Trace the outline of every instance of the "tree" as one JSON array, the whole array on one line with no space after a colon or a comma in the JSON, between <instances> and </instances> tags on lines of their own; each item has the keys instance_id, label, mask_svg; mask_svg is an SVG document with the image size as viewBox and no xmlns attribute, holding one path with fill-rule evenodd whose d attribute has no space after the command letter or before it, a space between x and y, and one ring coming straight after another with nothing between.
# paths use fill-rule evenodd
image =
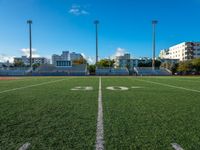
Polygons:
<instances>
[{"instance_id":1,"label":"tree","mask_svg":"<svg viewBox=\"0 0 200 150\"><path fill-rule=\"evenodd\" d=\"M170 69L172 73L173 74L177 73L179 65L180 64L176 63L171 65L171 69Z\"/></svg>"},{"instance_id":2,"label":"tree","mask_svg":"<svg viewBox=\"0 0 200 150\"><path fill-rule=\"evenodd\" d=\"M90 75L94 75L96 71L96 66L94 65L89 65L88 68Z\"/></svg>"},{"instance_id":3,"label":"tree","mask_svg":"<svg viewBox=\"0 0 200 150\"><path fill-rule=\"evenodd\" d=\"M142 62L138 64L138 67L152 67L152 61L147 61L149 62ZM157 60L155 60L155 67L158 68L161 66L161 61Z\"/></svg>"},{"instance_id":4,"label":"tree","mask_svg":"<svg viewBox=\"0 0 200 150\"><path fill-rule=\"evenodd\" d=\"M83 58L78 59L80 60L74 60L73 63L74 64L78 65L83 64L87 64L87 60Z\"/></svg>"},{"instance_id":5,"label":"tree","mask_svg":"<svg viewBox=\"0 0 200 150\"><path fill-rule=\"evenodd\" d=\"M107 59L104 59L100 60L97 64L98 67L113 67L115 62L114 60Z\"/></svg>"},{"instance_id":6,"label":"tree","mask_svg":"<svg viewBox=\"0 0 200 150\"><path fill-rule=\"evenodd\" d=\"M197 73L199 73L200 71L200 58L196 59L193 59L191 62L193 66L193 70L194 68Z\"/></svg>"},{"instance_id":7,"label":"tree","mask_svg":"<svg viewBox=\"0 0 200 150\"><path fill-rule=\"evenodd\" d=\"M34 70L40 66L40 64L38 63L33 64L32 66Z\"/></svg>"},{"instance_id":8,"label":"tree","mask_svg":"<svg viewBox=\"0 0 200 150\"><path fill-rule=\"evenodd\" d=\"M169 62L165 62L161 64L161 67L165 68L171 71L173 75L174 74L177 72L178 66L180 64L176 63Z\"/></svg>"},{"instance_id":9,"label":"tree","mask_svg":"<svg viewBox=\"0 0 200 150\"><path fill-rule=\"evenodd\" d=\"M161 61L157 60L155 60L155 67L158 68L161 66Z\"/></svg>"},{"instance_id":10,"label":"tree","mask_svg":"<svg viewBox=\"0 0 200 150\"><path fill-rule=\"evenodd\" d=\"M131 68L130 64L127 64L126 67L129 71Z\"/></svg>"},{"instance_id":11,"label":"tree","mask_svg":"<svg viewBox=\"0 0 200 150\"><path fill-rule=\"evenodd\" d=\"M192 71L192 65L191 61L183 61L185 62L180 62L177 70L179 71L177 72L179 72L184 75L185 75Z\"/></svg>"},{"instance_id":12,"label":"tree","mask_svg":"<svg viewBox=\"0 0 200 150\"><path fill-rule=\"evenodd\" d=\"M24 62L20 61L14 61L14 67L25 67L25 66Z\"/></svg>"}]
</instances>

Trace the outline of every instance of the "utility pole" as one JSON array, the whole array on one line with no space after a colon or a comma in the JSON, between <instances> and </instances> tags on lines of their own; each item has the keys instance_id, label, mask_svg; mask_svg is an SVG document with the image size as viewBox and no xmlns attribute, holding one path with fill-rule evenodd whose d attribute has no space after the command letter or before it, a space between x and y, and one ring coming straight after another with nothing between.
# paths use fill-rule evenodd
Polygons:
<instances>
[{"instance_id":1,"label":"utility pole","mask_svg":"<svg viewBox=\"0 0 200 150\"><path fill-rule=\"evenodd\" d=\"M152 70L155 70L155 55L156 51L155 53L156 49L156 24L159 22L157 20L153 20L152 22L153 28L153 36L152 34L153 40L153 47L152 48L153 52L152 65Z\"/></svg>"},{"instance_id":2,"label":"utility pole","mask_svg":"<svg viewBox=\"0 0 200 150\"><path fill-rule=\"evenodd\" d=\"M32 30L31 26L32 24L32 20L28 20L27 23L28 25L29 23L29 39L30 53L30 66L32 69Z\"/></svg>"},{"instance_id":3,"label":"utility pole","mask_svg":"<svg viewBox=\"0 0 200 150\"><path fill-rule=\"evenodd\" d=\"M98 56L99 58L98 53L98 28L99 22L100 21L96 20L94 22L96 30L96 65L98 62Z\"/></svg>"}]
</instances>

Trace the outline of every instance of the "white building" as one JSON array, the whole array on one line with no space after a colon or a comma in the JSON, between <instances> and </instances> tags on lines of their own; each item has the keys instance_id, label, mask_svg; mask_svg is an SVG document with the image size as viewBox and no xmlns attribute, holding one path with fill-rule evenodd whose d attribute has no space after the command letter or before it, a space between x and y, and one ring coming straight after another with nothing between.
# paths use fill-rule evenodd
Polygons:
<instances>
[{"instance_id":1,"label":"white building","mask_svg":"<svg viewBox=\"0 0 200 150\"><path fill-rule=\"evenodd\" d=\"M59 67L71 67L72 65L72 63L70 59L70 55L69 51L63 51L61 55L56 55L55 53L52 57L52 62L54 66Z\"/></svg>"},{"instance_id":2,"label":"white building","mask_svg":"<svg viewBox=\"0 0 200 150\"><path fill-rule=\"evenodd\" d=\"M161 59L179 59L181 61L190 60L196 58L200 58L200 42L185 42L181 43L177 45L173 46L168 49L164 50L161 50L160 55L159 55Z\"/></svg>"},{"instance_id":3,"label":"white building","mask_svg":"<svg viewBox=\"0 0 200 150\"><path fill-rule=\"evenodd\" d=\"M118 68L127 68L131 69L137 66L138 66L138 59L132 59L130 54L124 54L124 56L117 56L115 59L115 67Z\"/></svg>"},{"instance_id":4,"label":"white building","mask_svg":"<svg viewBox=\"0 0 200 150\"><path fill-rule=\"evenodd\" d=\"M159 58L164 59L169 59L170 57L169 53L169 49L164 49L160 51Z\"/></svg>"},{"instance_id":5,"label":"white building","mask_svg":"<svg viewBox=\"0 0 200 150\"><path fill-rule=\"evenodd\" d=\"M44 57L34 57L36 58L32 58L32 64L49 64L50 63L48 59ZM14 58L14 62L22 62L26 65L30 65L30 58L26 56L21 56L23 57L16 57Z\"/></svg>"},{"instance_id":6,"label":"white building","mask_svg":"<svg viewBox=\"0 0 200 150\"><path fill-rule=\"evenodd\" d=\"M4 65L1 61L0 64L0 70Z\"/></svg>"},{"instance_id":7,"label":"white building","mask_svg":"<svg viewBox=\"0 0 200 150\"><path fill-rule=\"evenodd\" d=\"M84 57L81 55L81 54L73 52L71 53L68 51L63 51L61 55L54 54L52 57L52 64L57 67L71 67L73 65L73 61L77 60L81 60L80 59Z\"/></svg>"},{"instance_id":8,"label":"white building","mask_svg":"<svg viewBox=\"0 0 200 150\"><path fill-rule=\"evenodd\" d=\"M72 62L76 60L79 60L83 58L83 56L82 55L78 53L73 52L71 53L70 54L70 58Z\"/></svg>"}]
</instances>

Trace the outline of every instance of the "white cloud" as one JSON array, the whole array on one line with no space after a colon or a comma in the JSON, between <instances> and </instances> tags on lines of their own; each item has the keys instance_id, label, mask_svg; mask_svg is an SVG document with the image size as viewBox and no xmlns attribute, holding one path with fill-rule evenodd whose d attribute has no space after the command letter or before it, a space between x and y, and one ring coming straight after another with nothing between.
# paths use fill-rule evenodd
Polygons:
<instances>
[{"instance_id":1,"label":"white cloud","mask_svg":"<svg viewBox=\"0 0 200 150\"><path fill-rule=\"evenodd\" d=\"M126 53L128 52L123 48L117 48L115 54L108 58L109 60L109 58L114 59L118 56L122 56ZM96 58L94 57L86 56L83 52L81 55L87 60L89 64L95 64L96 60ZM101 58L98 59L101 60Z\"/></svg>"},{"instance_id":2,"label":"white cloud","mask_svg":"<svg viewBox=\"0 0 200 150\"><path fill-rule=\"evenodd\" d=\"M81 14L86 15L88 15L90 13L84 10L83 11L82 9Z\"/></svg>"},{"instance_id":3,"label":"white cloud","mask_svg":"<svg viewBox=\"0 0 200 150\"><path fill-rule=\"evenodd\" d=\"M68 12L71 14L78 16L81 15L87 15L90 13L87 11L79 5L72 5L72 6Z\"/></svg>"},{"instance_id":4,"label":"white cloud","mask_svg":"<svg viewBox=\"0 0 200 150\"><path fill-rule=\"evenodd\" d=\"M126 52L126 50L122 48L117 48L115 54L111 56L111 59L114 59L119 56L123 56Z\"/></svg>"},{"instance_id":5,"label":"white cloud","mask_svg":"<svg viewBox=\"0 0 200 150\"><path fill-rule=\"evenodd\" d=\"M95 64L95 58L93 57L87 56L83 53L80 54L85 58L83 59L86 59L89 64Z\"/></svg>"},{"instance_id":6,"label":"white cloud","mask_svg":"<svg viewBox=\"0 0 200 150\"><path fill-rule=\"evenodd\" d=\"M7 62L8 61L12 63L13 61L14 63L14 56L9 56L4 54L0 54L0 62Z\"/></svg>"},{"instance_id":7,"label":"white cloud","mask_svg":"<svg viewBox=\"0 0 200 150\"><path fill-rule=\"evenodd\" d=\"M29 57L30 55L30 49L28 48L22 48L21 51L23 56L25 56ZM39 56L41 55L37 54L37 50L33 48L32 51L32 57L41 57Z\"/></svg>"}]
</instances>

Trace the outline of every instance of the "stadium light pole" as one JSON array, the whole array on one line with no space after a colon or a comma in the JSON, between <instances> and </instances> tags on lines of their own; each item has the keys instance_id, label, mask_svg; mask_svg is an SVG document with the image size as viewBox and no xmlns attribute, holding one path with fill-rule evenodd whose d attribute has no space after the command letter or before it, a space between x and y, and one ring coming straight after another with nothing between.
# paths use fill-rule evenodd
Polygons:
<instances>
[{"instance_id":1,"label":"stadium light pole","mask_svg":"<svg viewBox=\"0 0 200 150\"><path fill-rule=\"evenodd\" d=\"M100 21L96 20L94 22L96 30L96 65L98 62L98 56L99 58L98 53L98 28L99 22Z\"/></svg>"},{"instance_id":2,"label":"stadium light pole","mask_svg":"<svg viewBox=\"0 0 200 150\"><path fill-rule=\"evenodd\" d=\"M109 55L109 68L111 68L111 59Z\"/></svg>"},{"instance_id":3,"label":"stadium light pole","mask_svg":"<svg viewBox=\"0 0 200 150\"><path fill-rule=\"evenodd\" d=\"M32 69L32 30L31 26L32 24L32 20L28 20L27 23L29 26L29 39L30 53L30 66Z\"/></svg>"},{"instance_id":4,"label":"stadium light pole","mask_svg":"<svg viewBox=\"0 0 200 150\"><path fill-rule=\"evenodd\" d=\"M152 48L153 52L152 65L152 70L155 70L155 55L156 51L155 53L156 49L156 24L159 22L157 20L153 20L152 22L153 30L153 36L152 34L153 40L153 44Z\"/></svg>"}]
</instances>

